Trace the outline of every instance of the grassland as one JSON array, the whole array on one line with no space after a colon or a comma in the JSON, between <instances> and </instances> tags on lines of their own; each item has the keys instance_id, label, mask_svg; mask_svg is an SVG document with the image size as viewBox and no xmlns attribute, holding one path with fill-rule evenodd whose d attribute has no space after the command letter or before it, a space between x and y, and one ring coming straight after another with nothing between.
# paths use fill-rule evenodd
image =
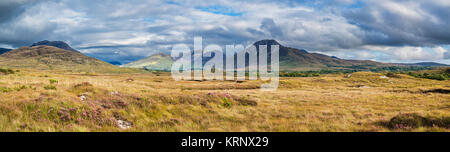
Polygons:
<instances>
[{"instance_id":1,"label":"grassland","mask_svg":"<svg viewBox=\"0 0 450 152\"><path fill-rule=\"evenodd\" d=\"M404 74L397 74L393 77L384 77L382 73L360 72L349 74L328 74L315 77L281 77L278 91L266 92L258 90L262 81L174 81L168 73L156 73L146 72L105 74L99 73L78 73L48 70L12 69L17 72L6 74L0 74L0 131L157 131L277 131L415 131L450 131L450 82L417 78Z\"/></svg>"}]
</instances>

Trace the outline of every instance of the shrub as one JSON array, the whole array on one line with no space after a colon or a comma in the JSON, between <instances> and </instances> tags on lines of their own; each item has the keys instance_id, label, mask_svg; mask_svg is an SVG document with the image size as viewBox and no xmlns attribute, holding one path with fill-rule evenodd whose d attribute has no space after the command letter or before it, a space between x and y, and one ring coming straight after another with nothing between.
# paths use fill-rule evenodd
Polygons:
<instances>
[{"instance_id":1,"label":"shrub","mask_svg":"<svg viewBox=\"0 0 450 152\"><path fill-rule=\"evenodd\" d=\"M0 73L7 74L14 74L15 73L14 70L10 69L6 69L0 68Z\"/></svg>"},{"instance_id":2,"label":"shrub","mask_svg":"<svg viewBox=\"0 0 450 152\"><path fill-rule=\"evenodd\" d=\"M12 88L4 87L0 87L0 92L7 93L13 91L20 91L27 88L27 86L23 85L18 87Z\"/></svg>"},{"instance_id":3,"label":"shrub","mask_svg":"<svg viewBox=\"0 0 450 152\"><path fill-rule=\"evenodd\" d=\"M50 85L46 85L48 86L44 86L44 89L49 90L56 90L56 86Z\"/></svg>"},{"instance_id":4,"label":"shrub","mask_svg":"<svg viewBox=\"0 0 450 152\"><path fill-rule=\"evenodd\" d=\"M52 79L49 80L50 84L58 83L58 80Z\"/></svg>"},{"instance_id":5,"label":"shrub","mask_svg":"<svg viewBox=\"0 0 450 152\"><path fill-rule=\"evenodd\" d=\"M407 73L410 75L417 78L421 78L437 80L443 81L444 80L449 80L450 78L450 74L442 73L426 73L420 74L409 72L411 73Z\"/></svg>"},{"instance_id":6,"label":"shrub","mask_svg":"<svg viewBox=\"0 0 450 152\"><path fill-rule=\"evenodd\" d=\"M385 75L388 77L393 78L400 78L400 76L395 73L391 72L389 72Z\"/></svg>"},{"instance_id":7,"label":"shrub","mask_svg":"<svg viewBox=\"0 0 450 152\"><path fill-rule=\"evenodd\" d=\"M227 97L225 97L223 98L222 99L223 104L222 102L223 106L229 108L227 107L231 107L231 103Z\"/></svg>"},{"instance_id":8,"label":"shrub","mask_svg":"<svg viewBox=\"0 0 450 152\"><path fill-rule=\"evenodd\" d=\"M0 87L0 92L6 93L9 92L13 91L13 89L6 87Z\"/></svg>"},{"instance_id":9,"label":"shrub","mask_svg":"<svg viewBox=\"0 0 450 152\"><path fill-rule=\"evenodd\" d=\"M23 85L14 89L17 91L19 91L27 88L27 86Z\"/></svg>"}]
</instances>

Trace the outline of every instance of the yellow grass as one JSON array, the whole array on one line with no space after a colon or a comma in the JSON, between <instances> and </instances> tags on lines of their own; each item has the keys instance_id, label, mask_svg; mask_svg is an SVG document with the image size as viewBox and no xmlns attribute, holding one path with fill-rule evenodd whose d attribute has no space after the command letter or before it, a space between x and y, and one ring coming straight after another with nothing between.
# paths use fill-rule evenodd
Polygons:
<instances>
[{"instance_id":1,"label":"yellow grass","mask_svg":"<svg viewBox=\"0 0 450 152\"><path fill-rule=\"evenodd\" d=\"M0 75L0 131L158 131L313 131L449 131L448 120L450 116L450 94L432 90L439 89L450 90L450 82L415 78L403 75L399 78L380 79L381 74L376 73L360 72L350 75L324 75L319 77L301 78L281 78L278 90L271 92L259 91L260 81L245 81L240 83L232 81L175 81L166 73L156 75L151 73L105 74L78 74L50 71L39 71L22 69L14 74ZM424 126L396 129L386 125L395 115L413 113L428 118L443 121L444 125ZM118 120L133 123L128 129L120 129ZM50 83L50 79L59 81Z\"/></svg>"}]
</instances>

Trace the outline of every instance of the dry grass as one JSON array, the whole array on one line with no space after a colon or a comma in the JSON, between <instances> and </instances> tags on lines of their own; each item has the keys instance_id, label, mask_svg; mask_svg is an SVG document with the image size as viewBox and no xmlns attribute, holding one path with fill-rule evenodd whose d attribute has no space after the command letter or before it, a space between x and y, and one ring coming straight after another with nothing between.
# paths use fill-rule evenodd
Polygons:
<instances>
[{"instance_id":1,"label":"dry grass","mask_svg":"<svg viewBox=\"0 0 450 152\"><path fill-rule=\"evenodd\" d=\"M311 78L281 78L279 89L273 92L263 92L259 90L260 81L246 81L239 83L232 81L175 81L166 73L155 75L150 73L120 74L77 74L49 71L38 71L22 69L14 74L0 75L0 131L449 131L450 101L450 82L414 78L403 74L396 78L380 78L381 74L364 72L354 73L350 76L346 75L327 75ZM420 118L418 122L408 127L411 118ZM402 114L410 114L414 116L403 119ZM119 120L130 123L126 126L118 123ZM395 127L398 122L401 127Z\"/></svg>"}]
</instances>

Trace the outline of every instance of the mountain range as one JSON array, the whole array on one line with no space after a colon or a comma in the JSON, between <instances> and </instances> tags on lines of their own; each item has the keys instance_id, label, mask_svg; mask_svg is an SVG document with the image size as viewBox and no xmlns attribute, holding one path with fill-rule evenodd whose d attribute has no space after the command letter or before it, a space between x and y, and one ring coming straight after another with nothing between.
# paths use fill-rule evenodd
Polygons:
<instances>
[{"instance_id":1,"label":"mountain range","mask_svg":"<svg viewBox=\"0 0 450 152\"><path fill-rule=\"evenodd\" d=\"M325 69L330 70L345 69L343 70L364 69L370 69L383 67L402 66L448 66L448 65L432 62L427 62L407 64L397 63L385 63L367 60L350 60L342 59L332 56L328 56L323 54L315 53L310 53L306 50L287 47L282 45L275 40L262 40L254 43L255 46L264 45L279 45L280 69L282 71L294 71L317 70L321 70ZM123 65L123 67L140 68L155 70L163 70L170 69L171 65L174 61L170 56L160 53L143 59ZM203 58L203 63L211 59L211 58ZM270 46L268 49L269 51L268 57L270 60ZM257 52L259 55L259 48L257 47Z\"/></svg>"},{"instance_id":2,"label":"mountain range","mask_svg":"<svg viewBox=\"0 0 450 152\"><path fill-rule=\"evenodd\" d=\"M90 57L84 55L78 51L70 47L67 43L60 41L51 41L45 40L33 44L28 47L27 46L16 49L0 49L0 65L11 67L25 67L43 69L57 69L95 71L101 69L113 69L119 67L103 61ZM262 40L254 43L255 46L262 45L279 45L280 71L294 71L317 70L332 70L343 69L347 70L358 69L369 69L382 67L403 66L448 66L448 65L432 62L410 63L406 64L400 63L385 63L367 60L348 60L317 53L311 53L305 50L287 47L282 45L274 40ZM162 53L158 53L137 61L122 65L120 67L125 67L152 70L160 70L167 71L171 69L171 65L176 60L167 55ZM211 58L203 58L203 63L211 59ZM270 47L268 47L269 53L268 55L270 60ZM257 51L259 54L259 49L257 46Z\"/></svg>"}]
</instances>

